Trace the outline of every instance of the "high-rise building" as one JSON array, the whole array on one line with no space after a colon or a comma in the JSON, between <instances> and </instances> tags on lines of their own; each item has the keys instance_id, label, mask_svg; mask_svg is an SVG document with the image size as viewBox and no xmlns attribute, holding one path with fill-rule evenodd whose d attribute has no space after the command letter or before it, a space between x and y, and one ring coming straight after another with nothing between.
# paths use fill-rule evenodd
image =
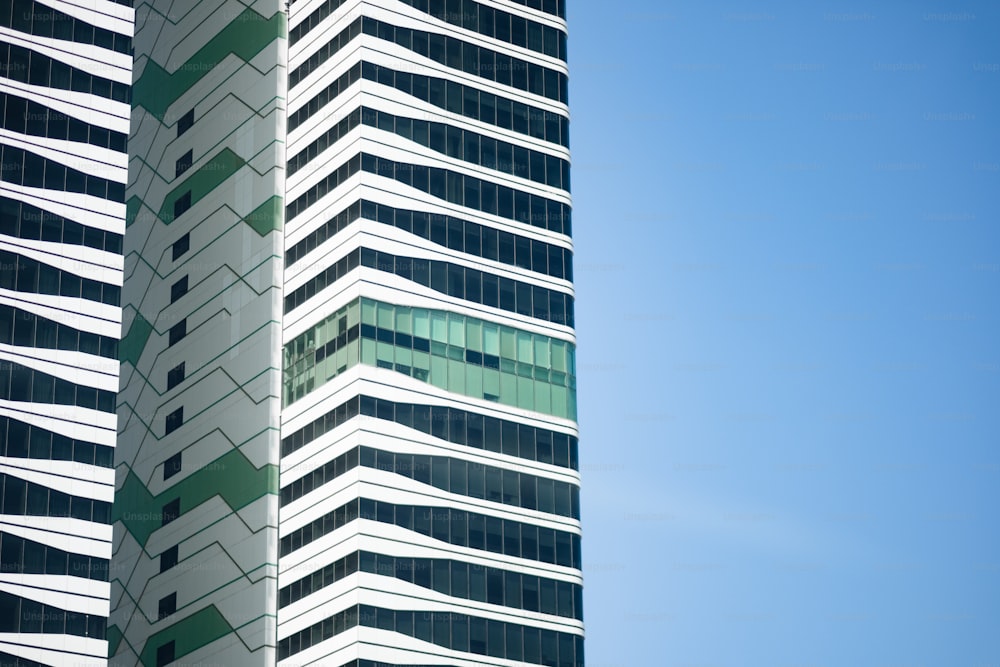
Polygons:
<instances>
[{"instance_id":1,"label":"high-rise building","mask_svg":"<svg viewBox=\"0 0 1000 667\"><path fill-rule=\"evenodd\" d=\"M104 665L110 589L108 567L112 549L113 454L116 437L115 394L118 388L118 352L127 158L133 12L130 2L42 0L16 0L0 6L0 336L0 665Z\"/></svg>"},{"instance_id":2,"label":"high-rise building","mask_svg":"<svg viewBox=\"0 0 1000 667\"><path fill-rule=\"evenodd\" d=\"M583 665L583 646L569 181L566 34L563 0L298 0L288 5L213 0L184 6L156 0L137 9L124 320L110 643L113 664L410 665Z\"/></svg>"}]
</instances>

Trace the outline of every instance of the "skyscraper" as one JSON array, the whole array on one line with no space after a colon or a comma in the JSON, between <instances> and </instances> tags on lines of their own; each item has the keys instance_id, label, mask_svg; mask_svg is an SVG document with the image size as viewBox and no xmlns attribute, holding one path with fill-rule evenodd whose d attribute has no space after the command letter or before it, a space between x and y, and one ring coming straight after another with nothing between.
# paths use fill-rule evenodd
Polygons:
<instances>
[{"instance_id":1,"label":"skyscraper","mask_svg":"<svg viewBox=\"0 0 1000 667\"><path fill-rule=\"evenodd\" d=\"M105 630L109 607L108 565L112 538L110 519L114 486L113 455L116 434L115 393L117 389L124 220L133 12L129 3L96 0L89 2L18 0L0 5L0 326L0 582L0 664L104 664L107 649Z\"/></svg>"},{"instance_id":2,"label":"skyscraper","mask_svg":"<svg viewBox=\"0 0 1000 667\"><path fill-rule=\"evenodd\" d=\"M115 664L167 663L377 665L583 664L568 139L566 28L562 1L297 0L287 10L265 3L202 2L180 15L157 1L138 9L126 275L118 486L110 650Z\"/></svg>"}]
</instances>

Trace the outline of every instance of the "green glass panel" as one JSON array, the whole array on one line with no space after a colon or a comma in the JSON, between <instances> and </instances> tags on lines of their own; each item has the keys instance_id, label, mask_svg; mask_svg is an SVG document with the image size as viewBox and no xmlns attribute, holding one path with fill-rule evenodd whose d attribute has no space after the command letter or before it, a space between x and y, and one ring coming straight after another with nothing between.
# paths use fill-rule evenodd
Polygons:
<instances>
[{"instance_id":1,"label":"green glass panel","mask_svg":"<svg viewBox=\"0 0 1000 667\"><path fill-rule=\"evenodd\" d=\"M517 361L529 364L533 363L532 344L532 337L530 333L521 331L517 331Z\"/></svg>"},{"instance_id":2,"label":"green glass panel","mask_svg":"<svg viewBox=\"0 0 1000 667\"><path fill-rule=\"evenodd\" d=\"M447 326L447 318L446 313L438 311L431 311L431 340L444 343L448 343Z\"/></svg>"},{"instance_id":3,"label":"green glass panel","mask_svg":"<svg viewBox=\"0 0 1000 667\"><path fill-rule=\"evenodd\" d=\"M448 390L457 393L466 394L465 373L465 369L466 365L462 362L453 360L448 360Z\"/></svg>"},{"instance_id":4,"label":"green glass panel","mask_svg":"<svg viewBox=\"0 0 1000 667\"><path fill-rule=\"evenodd\" d=\"M376 366L376 341L368 339L363 339L361 342L361 363L368 365Z\"/></svg>"},{"instance_id":5,"label":"green glass panel","mask_svg":"<svg viewBox=\"0 0 1000 667\"><path fill-rule=\"evenodd\" d=\"M449 337L448 341L450 345L464 347L465 345L465 335L464 318L453 313L449 315Z\"/></svg>"},{"instance_id":6,"label":"green glass panel","mask_svg":"<svg viewBox=\"0 0 1000 667\"><path fill-rule=\"evenodd\" d=\"M412 312L410 308L401 306L396 307L396 318L395 331L407 334L412 334Z\"/></svg>"},{"instance_id":7,"label":"green glass panel","mask_svg":"<svg viewBox=\"0 0 1000 667\"><path fill-rule=\"evenodd\" d=\"M430 355L427 353L419 351L413 351L413 366L418 369L429 370L431 361Z\"/></svg>"},{"instance_id":8,"label":"green glass panel","mask_svg":"<svg viewBox=\"0 0 1000 667\"><path fill-rule=\"evenodd\" d=\"M564 372L567 372L566 353L566 344L564 341L556 340L552 340L551 345L552 357L551 361L553 370Z\"/></svg>"},{"instance_id":9,"label":"green glass panel","mask_svg":"<svg viewBox=\"0 0 1000 667\"><path fill-rule=\"evenodd\" d=\"M531 410L535 410L534 399L534 380L527 378L517 377L517 406L526 409Z\"/></svg>"},{"instance_id":10,"label":"green glass panel","mask_svg":"<svg viewBox=\"0 0 1000 667\"><path fill-rule=\"evenodd\" d=\"M484 353L496 356L500 356L499 332L500 328L497 324L487 323L483 323Z\"/></svg>"},{"instance_id":11,"label":"green glass panel","mask_svg":"<svg viewBox=\"0 0 1000 667\"><path fill-rule=\"evenodd\" d=\"M549 347L550 339L544 336L534 335L534 362L536 366L550 368L550 351Z\"/></svg>"},{"instance_id":12,"label":"green glass panel","mask_svg":"<svg viewBox=\"0 0 1000 667\"><path fill-rule=\"evenodd\" d=\"M493 369L484 369L483 386L484 395L488 394L498 398L499 400L500 392L500 371Z\"/></svg>"},{"instance_id":13,"label":"green glass panel","mask_svg":"<svg viewBox=\"0 0 1000 667\"><path fill-rule=\"evenodd\" d=\"M534 384L535 410L547 414L551 413L551 389L549 383L536 380Z\"/></svg>"},{"instance_id":14,"label":"green glass panel","mask_svg":"<svg viewBox=\"0 0 1000 667\"><path fill-rule=\"evenodd\" d=\"M507 359L516 359L516 336L514 330L503 327L500 333L501 345L500 347L501 351L500 356Z\"/></svg>"},{"instance_id":15,"label":"green glass panel","mask_svg":"<svg viewBox=\"0 0 1000 667\"><path fill-rule=\"evenodd\" d=\"M393 369L452 392L477 398L482 397L531 410L558 416L569 416L575 409L575 378L566 372L573 367L575 347L567 342L453 313L383 303L369 299L359 299L345 306L293 340L282 350L284 403L295 400L358 362ZM357 340L331 353L317 364L314 350L335 339L341 331L341 320L350 328L358 323L375 324L384 329L431 339L431 354L372 340ZM500 357L500 370L492 369L466 361L469 351Z\"/></svg>"},{"instance_id":16,"label":"green glass panel","mask_svg":"<svg viewBox=\"0 0 1000 667\"><path fill-rule=\"evenodd\" d=\"M482 322L471 318L466 318L466 348L478 352L483 352L482 339Z\"/></svg>"},{"instance_id":17,"label":"green glass panel","mask_svg":"<svg viewBox=\"0 0 1000 667\"><path fill-rule=\"evenodd\" d=\"M567 367L567 371L570 375L575 376L576 372L575 359L575 346L566 345Z\"/></svg>"},{"instance_id":18,"label":"green glass panel","mask_svg":"<svg viewBox=\"0 0 1000 667\"><path fill-rule=\"evenodd\" d=\"M366 299L361 301L361 323L376 326L376 303Z\"/></svg>"},{"instance_id":19,"label":"green glass panel","mask_svg":"<svg viewBox=\"0 0 1000 667\"><path fill-rule=\"evenodd\" d=\"M392 330L394 323L394 306L390 304L378 303L377 308L377 327Z\"/></svg>"},{"instance_id":20,"label":"green glass panel","mask_svg":"<svg viewBox=\"0 0 1000 667\"><path fill-rule=\"evenodd\" d=\"M483 376L483 367L471 364L466 364L466 392L469 397L479 398L483 396L484 387Z\"/></svg>"},{"instance_id":21,"label":"green glass panel","mask_svg":"<svg viewBox=\"0 0 1000 667\"><path fill-rule=\"evenodd\" d=\"M431 384L437 387L444 389L448 389L448 360L437 357L431 357L430 380Z\"/></svg>"},{"instance_id":22,"label":"green glass panel","mask_svg":"<svg viewBox=\"0 0 1000 667\"><path fill-rule=\"evenodd\" d=\"M569 413L568 402L569 404L569 392L565 387L553 386L551 388L552 414L561 417L567 417Z\"/></svg>"},{"instance_id":23,"label":"green glass panel","mask_svg":"<svg viewBox=\"0 0 1000 667\"><path fill-rule=\"evenodd\" d=\"M508 373L500 373L500 402L507 405L517 405L517 377Z\"/></svg>"},{"instance_id":24,"label":"green glass panel","mask_svg":"<svg viewBox=\"0 0 1000 667\"><path fill-rule=\"evenodd\" d=\"M390 368L394 360L394 351L393 346L388 343L379 341L377 344L377 361L383 365L388 364Z\"/></svg>"},{"instance_id":25,"label":"green glass panel","mask_svg":"<svg viewBox=\"0 0 1000 667\"><path fill-rule=\"evenodd\" d=\"M430 319L428 311L422 308L415 308L413 311L413 321L414 335L423 338L430 338Z\"/></svg>"}]
</instances>

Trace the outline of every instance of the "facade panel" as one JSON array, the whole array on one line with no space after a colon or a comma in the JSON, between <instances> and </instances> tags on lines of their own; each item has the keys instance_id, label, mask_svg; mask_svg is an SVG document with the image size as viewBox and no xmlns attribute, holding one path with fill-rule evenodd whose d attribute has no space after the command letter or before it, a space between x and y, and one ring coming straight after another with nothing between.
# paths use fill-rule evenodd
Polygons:
<instances>
[{"instance_id":1,"label":"facade panel","mask_svg":"<svg viewBox=\"0 0 1000 667\"><path fill-rule=\"evenodd\" d=\"M97 0L85 3L21 0L0 7L0 275L0 628L0 663L34 665L105 664L112 546L111 514L114 489L115 410L121 325L120 304L123 276L122 239L125 227L126 140L128 132L133 12L130 5Z\"/></svg>"},{"instance_id":2,"label":"facade panel","mask_svg":"<svg viewBox=\"0 0 1000 667\"><path fill-rule=\"evenodd\" d=\"M113 665L184 663L382 666L583 665L583 624L565 19L562 0L430 2L426 0L297 0L289 4L202 2L183 8L155 0L138 8L125 246L121 367L109 649Z\"/></svg>"},{"instance_id":3,"label":"facade panel","mask_svg":"<svg viewBox=\"0 0 1000 667\"><path fill-rule=\"evenodd\" d=\"M183 3L153 1L138 6L125 244L124 337L122 345L114 535L115 558L111 581L112 611L109 630L111 664L126 665L204 664L272 665L275 659L280 381L281 305L286 19L279 2L240 3L227 0Z\"/></svg>"},{"instance_id":4,"label":"facade panel","mask_svg":"<svg viewBox=\"0 0 1000 667\"><path fill-rule=\"evenodd\" d=\"M278 658L282 665L583 665L583 641L567 105L566 26L558 3L297 0L290 6L282 421Z\"/></svg>"}]
</instances>

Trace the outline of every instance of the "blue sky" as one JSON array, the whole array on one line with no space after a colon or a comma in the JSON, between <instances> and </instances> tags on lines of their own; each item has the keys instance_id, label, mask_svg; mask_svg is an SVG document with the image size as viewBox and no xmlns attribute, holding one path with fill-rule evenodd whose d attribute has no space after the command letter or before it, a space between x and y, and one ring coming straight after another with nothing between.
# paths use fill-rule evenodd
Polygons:
<instances>
[{"instance_id":1,"label":"blue sky","mask_svg":"<svg viewBox=\"0 0 1000 667\"><path fill-rule=\"evenodd\" d=\"M1000 59L1000 6L993 3L723 3L569 0L579 382L588 666L913 666L982 667L1000 664Z\"/></svg>"}]
</instances>

